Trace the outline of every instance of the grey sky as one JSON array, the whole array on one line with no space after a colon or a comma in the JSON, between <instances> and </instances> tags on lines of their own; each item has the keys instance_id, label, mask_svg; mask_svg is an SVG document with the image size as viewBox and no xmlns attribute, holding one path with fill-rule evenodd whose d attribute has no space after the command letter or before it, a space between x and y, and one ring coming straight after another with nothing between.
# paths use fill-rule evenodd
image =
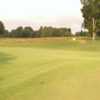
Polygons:
<instances>
[{"instance_id":1,"label":"grey sky","mask_svg":"<svg viewBox=\"0 0 100 100\"><path fill-rule=\"evenodd\" d=\"M74 32L76 31L80 31L80 27L82 22L82 18L80 10L81 7L80 0L0 0L1 3L0 8L0 19L4 22L8 30L18 27L17 26L23 25L24 26L29 25L33 27L34 29L38 29L41 25L46 26L63 27L71 27Z\"/></svg>"}]
</instances>

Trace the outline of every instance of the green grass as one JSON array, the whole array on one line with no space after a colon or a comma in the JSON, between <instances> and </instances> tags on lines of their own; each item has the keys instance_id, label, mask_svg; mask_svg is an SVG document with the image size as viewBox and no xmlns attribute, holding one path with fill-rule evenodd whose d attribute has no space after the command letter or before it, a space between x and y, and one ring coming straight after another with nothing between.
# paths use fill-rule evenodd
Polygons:
<instances>
[{"instance_id":1,"label":"green grass","mask_svg":"<svg viewBox=\"0 0 100 100\"><path fill-rule=\"evenodd\" d=\"M0 42L0 100L100 100L100 41L82 40L73 41L62 38L57 38L51 39L47 38L45 39L1 39Z\"/></svg>"}]
</instances>

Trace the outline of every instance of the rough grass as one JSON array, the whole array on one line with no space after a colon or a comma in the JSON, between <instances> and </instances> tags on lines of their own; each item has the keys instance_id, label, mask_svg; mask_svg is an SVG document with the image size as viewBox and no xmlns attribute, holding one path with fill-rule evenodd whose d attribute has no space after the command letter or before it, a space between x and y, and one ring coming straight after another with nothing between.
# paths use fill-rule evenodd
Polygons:
<instances>
[{"instance_id":1,"label":"rough grass","mask_svg":"<svg viewBox=\"0 0 100 100\"><path fill-rule=\"evenodd\" d=\"M1 39L0 42L0 100L100 100L100 47L100 41L83 40L79 40L73 41L71 39L61 38L57 38L49 39L51 38L46 38L44 39Z\"/></svg>"}]
</instances>

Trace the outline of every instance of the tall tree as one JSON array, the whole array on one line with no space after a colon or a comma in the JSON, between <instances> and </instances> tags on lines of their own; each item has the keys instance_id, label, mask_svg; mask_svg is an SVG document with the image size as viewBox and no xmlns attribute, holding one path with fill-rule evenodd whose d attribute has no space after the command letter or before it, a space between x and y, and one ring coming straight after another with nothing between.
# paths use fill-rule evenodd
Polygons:
<instances>
[{"instance_id":1,"label":"tall tree","mask_svg":"<svg viewBox=\"0 0 100 100\"><path fill-rule=\"evenodd\" d=\"M3 35L5 33L5 29L4 25L2 21L0 21L0 35Z\"/></svg>"},{"instance_id":2,"label":"tall tree","mask_svg":"<svg viewBox=\"0 0 100 100\"><path fill-rule=\"evenodd\" d=\"M100 11L100 6L99 8L100 0L81 0L81 2L83 5L82 11L84 19L85 27L86 28L90 31L88 32L93 34L91 34L93 39L94 40L95 40L96 34L98 27L98 19L99 18L100 21L100 17L96 18L98 17L97 16L99 15Z\"/></svg>"}]
</instances>

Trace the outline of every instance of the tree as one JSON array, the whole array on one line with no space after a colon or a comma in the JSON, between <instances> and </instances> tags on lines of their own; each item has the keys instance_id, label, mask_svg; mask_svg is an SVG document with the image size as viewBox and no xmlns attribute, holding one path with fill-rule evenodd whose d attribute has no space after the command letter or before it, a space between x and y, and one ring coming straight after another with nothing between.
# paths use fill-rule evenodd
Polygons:
<instances>
[{"instance_id":1,"label":"tree","mask_svg":"<svg viewBox=\"0 0 100 100\"><path fill-rule=\"evenodd\" d=\"M34 30L30 27L29 26L24 28L21 26L19 27L14 30L12 30L10 36L13 37L32 37L33 33L34 35Z\"/></svg>"},{"instance_id":2,"label":"tree","mask_svg":"<svg viewBox=\"0 0 100 100\"><path fill-rule=\"evenodd\" d=\"M39 32L41 37L56 37L67 36L71 36L71 29L69 28L61 28L47 27L40 27Z\"/></svg>"},{"instance_id":3,"label":"tree","mask_svg":"<svg viewBox=\"0 0 100 100\"><path fill-rule=\"evenodd\" d=\"M100 17L97 16L100 16L100 0L81 0L81 2L83 5L82 11L84 19L85 27L86 28L90 31L88 32L93 34L90 35L92 35L92 39L95 40L96 34L97 31L100 27L98 27L99 23L98 22L100 21Z\"/></svg>"},{"instance_id":4,"label":"tree","mask_svg":"<svg viewBox=\"0 0 100 100\"><path fill-rule=\"evenodd\" d=\"M23 31L23 37L32 37L33 33L34 35L34 30L30 27L25 27Z\"/></svg>"},{"instance_id":5,"label":"tree","mask_svg":"<svg viewBox=\"0 0 100 100\"><path fill-rule=\"evenodd\" d=\"M4 25L2 21L0 21L0 35L3 35L5 33L5 29Z\"/></svg>"},{"instance_id":6,"label":"tree","mask_svg":"<svg viewBox=\"0 0 100 100\"><path fill-rule=\"evenodd\" d=\"M22 37L23 35L23 28L24 27L20 26L15 29L11 31L10 36L13 37Z\"/></svg>"}]
</instances>

